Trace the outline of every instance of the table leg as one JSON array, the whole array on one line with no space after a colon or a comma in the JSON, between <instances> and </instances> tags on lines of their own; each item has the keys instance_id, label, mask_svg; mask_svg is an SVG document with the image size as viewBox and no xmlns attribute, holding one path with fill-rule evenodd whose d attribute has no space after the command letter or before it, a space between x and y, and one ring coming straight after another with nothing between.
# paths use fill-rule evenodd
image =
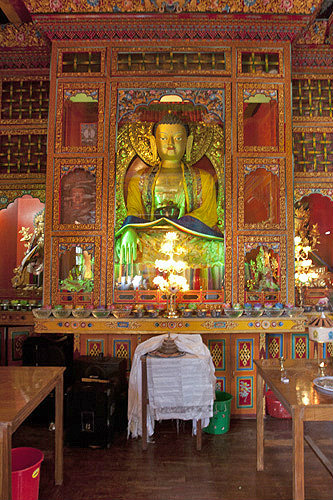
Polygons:
<instances>
[{"instance_id":1,"label":"table leg","mask_svg":"<svg viewBox=\"0 0 333 500\"><path fill-rule=\"evenodd\" d=\"M304 427L302 415L303 412L302 409L296 407L293 411L292 416L292 423L293 445L293 500L304 500Z\"/></svg>"},{"instance_id":2,"label":"table leg","mask_svg":"<svg viewBox=\"0 0 333 500\"><path fill-rule=\"evenodd\" d=\"M147 451L147 396L148 392L147 385L147 361L146 356L141 356L142 368L142 449Z\"/></svg>"},{"instance_id":3,"label":"table leg","mask_svg":"<svg viewBox=\"0 0 333 500\"><path fill-rule=\"evenodd\" d=\"M202 446L202 432L201 419L199 419L197 420L196 429L196 448L199 452L201 450Z\"/></svg>"},{"instance_id":4,"label":"table leg","mask_svg":"<svg viewBox=\"0 0 333 500\"><path fill-rule=\"evenodd\" d=\"M11 426L7 425L0 425L0 500L11 500L12 496L12 491L11 474L12 470L11 455Z\"/></svg>"},{"instance_id":5,"label":"table leg","mask_svg":"<svg viewBox=\"0 0 333 500\"><path fill-rule=\"evenodd\" d=\"M264 470L264 417L263 413L264 405L264 380L259 372L257 370L257 376L256 399L256 408L257 430L257 470L260 471Z\"/></svg>"},{"instance_id":6,"label":"table leg","mask_svg":"<svg viewBox=\"0 0 333 500\"><path fill-rule=\"evenodd\" d=\"M55 484L60 486L63 482L63 375L58 380L55 389Z\"/></svg>"}]
</instances>

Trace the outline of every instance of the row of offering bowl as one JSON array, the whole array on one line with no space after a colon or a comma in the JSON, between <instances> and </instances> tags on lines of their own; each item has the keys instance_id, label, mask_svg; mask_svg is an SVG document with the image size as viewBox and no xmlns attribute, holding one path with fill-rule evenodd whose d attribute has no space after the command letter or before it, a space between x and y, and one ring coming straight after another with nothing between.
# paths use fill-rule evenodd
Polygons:
<instances>
[{"instance_id":1,"label":"row of offering bowl","mask_svg":"<svg viewBox=\"0 0 333 500\"><path fill-rule=\"evenodd\" d=\"M51 315L58 319L65 319L70 317L71 315L75 318L80 319L84 319L90 317L91 313L95 318L106 318L110 315L110 311L106 309L79 309L61 308L63 309L39 308L37 309L33 309L33 315L38 319L48 319Z\"/></svg>"},{"instance_id":2,"label":"row of offering bowl","mask_svg":"<svg viewBox=\"0 0 333 500\"><path fill-rule=\"evenodd\" d=\"M51 315L58 319L65 319L71 316L78 319L84 319L92 316L98 319L107 318L111 314L116 318L126 318L133 316L139 318L146 316L154 319L165 312L158 309L150 309L146 310L139 308L138 309L127 306L123 308L100 309L89 309L79 308L75 309L67 308L43 308L33 309L33 315L39 319L48 319ZM248 317L259 317L263 315L270 317L276 317L284 315L291 317L295 317L301 315L304 311L302 307L284 308L266 308L238 308L200 309L183 309L179 311L183 318L195 317L203 318L209 315L214 318L219 318L224 315L231 318L237 318L244 315Z\"/></svg>"},{"instance_id":3,"label":"row of offering bowl","mask_svg":"<svg viewBox=\"0 0 333 500\"><path fill-rule=\"evenodd\" d=\"M239 317L243 315L250 317L259 317L263 315L270 317L277 317L285 315L289 317L295 317L300 315L303 313L304 309L300 307L296 307L292 308L260 308L254 309L229 309L225 308L224 311L226 316L234 318Z\"/></svg>"}]
</instances>

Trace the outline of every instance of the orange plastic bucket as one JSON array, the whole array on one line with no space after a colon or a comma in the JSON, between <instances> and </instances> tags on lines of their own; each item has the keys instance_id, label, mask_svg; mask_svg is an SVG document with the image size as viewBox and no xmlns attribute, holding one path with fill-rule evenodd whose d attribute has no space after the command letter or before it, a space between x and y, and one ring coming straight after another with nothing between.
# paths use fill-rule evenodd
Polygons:
<instances>
[{"instance_id":1,"label":"orange plastic bucket","mask_svg":"<svg viewBox=\"0 0 333 500\"><path fill-rule=\"evenodd\" d=\"M45 455L38 449L27 447L12 448L12 500L38 500L39 492L40 467Z\"/></svg>"}]
</instances>

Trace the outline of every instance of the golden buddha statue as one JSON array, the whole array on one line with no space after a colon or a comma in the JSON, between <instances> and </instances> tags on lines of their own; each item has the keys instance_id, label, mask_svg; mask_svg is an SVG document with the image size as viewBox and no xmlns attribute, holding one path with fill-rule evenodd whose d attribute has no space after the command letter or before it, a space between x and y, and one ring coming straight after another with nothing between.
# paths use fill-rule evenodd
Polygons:
<instances>
[{"instance_id":1,"label":"golden buddha statue","mask_svg":"<svg viewBox=\"0 0 333 500\"><path fill-rule=\"evenodd\" d=\"M211 262L214 266L214 260L223 265L224 255L223 235L217 227L218 216L217 209L215 179L209 171L189 165L193 143L193 136L190 132L189 126L176 115L169 113L154 125L149 141L152 152L152 168L145 165L134 173L128 182L126 203L127 215L122 226L116 234L118 240L116 248L121 265L131 266L130 273L133 274L133 268L138 256L138 249L141 253L145 242L150 256L145 256L141 261L153 263L158 245L154 244L157 234L166 226L182 233L184 237L189 259L192 263L194 254L198 265L208 266L207 257L203 256L197 246L190 243L194 239L206 240L206 252L209 245ZM153 228L154 232L146 239L144 233L148 230Z\"/></svg>"}]
</instances>

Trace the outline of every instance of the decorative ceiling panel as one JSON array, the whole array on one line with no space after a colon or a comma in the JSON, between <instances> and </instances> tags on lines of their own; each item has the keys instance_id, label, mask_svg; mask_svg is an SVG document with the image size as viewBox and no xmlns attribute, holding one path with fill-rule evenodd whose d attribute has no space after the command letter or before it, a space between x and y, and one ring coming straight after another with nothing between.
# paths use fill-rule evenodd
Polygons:
<instances>
[{"instance_id":1,"label":"decorative ceiling panel","mask_svg":"<svg viewBox=\"0 0 333 500\"><path fill-rule=\"evenodd\" d=\"M85 13L89 12L93 13L112 12L178 12L215 12L238 13L297 14L311 14L318 10L322 3L322 0L230 0L226 1L210 0L68 0L25 0L25 5L32 14L43 13Z\"/></svg>"}]
</instances>

